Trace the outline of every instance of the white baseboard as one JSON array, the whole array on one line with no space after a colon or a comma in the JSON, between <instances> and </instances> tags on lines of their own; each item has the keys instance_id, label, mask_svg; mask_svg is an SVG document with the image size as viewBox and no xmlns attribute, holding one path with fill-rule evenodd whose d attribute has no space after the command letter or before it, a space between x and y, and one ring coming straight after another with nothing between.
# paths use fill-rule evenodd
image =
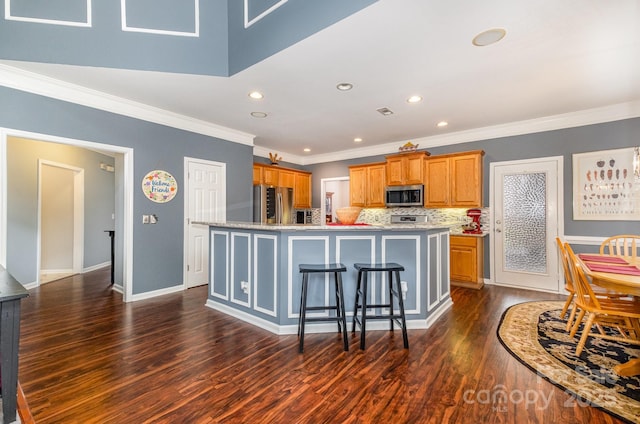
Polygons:
<instances>
[{"instance_id":1,"label":"white baseboard","mask_svg":"<svg viewBox=\"0 0 640 424\"><path fill-rule=\"evenodd\" d=\"M171 287L144 293L132 295L131 302L133 302L152 298L168 294L179 292L184 290L184 286L181 282L179 285L173 286Z\"/></svg>"},{"instance_id":2,"label":"white baseboard","mask_svg":"<svg viewBox=\"0 0 640 424\"><path fill-rule=\"evenodd\" d=\"M297 334L297 324L281 325L268 321L264 319L217 302L213 300L208 299L205 305L213 309L268 331L277 335L286 335ZM407 329L427 329L445 312L450 309L453 303L450 298L441 305L426 319L410 319L407 316ZM329 333L338 331L335 323L310 323L305 324L305 333ZM389 322L376 320L367 322L367 331L384 330L389 331ZM348 329L351 324L351 320L347 319ZM399 330L396 325L394 329Z\"/></svg>"},{"instance_id":3,"label":"white baseboard","mask_svg":"<svg viewBox=\"0 0 640 424\"><path fill-rule=\"evenodd\" d=\"M90 267L84 268L82 272L84 273L93 271L107 267L110 267L112 263L108 262L102 262L104 263L94 265Z\"/></svg>"}]
</instances>

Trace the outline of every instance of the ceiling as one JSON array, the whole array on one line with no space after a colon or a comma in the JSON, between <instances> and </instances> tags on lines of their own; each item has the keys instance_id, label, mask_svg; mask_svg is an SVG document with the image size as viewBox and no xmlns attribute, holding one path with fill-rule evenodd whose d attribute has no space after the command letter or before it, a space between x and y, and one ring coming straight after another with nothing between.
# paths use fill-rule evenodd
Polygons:
<instances>
[{"instance_id":1,"label":"ceiling","mask_svg":"<svg viewBox=\"0 0 640 424\"><path fill-rule=\"evenodd\" d=\"M571 113L614 105L637 103L640 99L640 3L636 0L539 0L532 2L505 0L470 1L466 0L381 0L371 6L233 76L217 77L8 61L2 63L253 135L258 150L278 152L288 162L312 163L344 153L363 156L376 147L431 141L470 131ZM478 48L471 43L474 35L491 28L505 28L507 37L495 44ZM336 90L337 83L352 82L354 89L344 92ZM251 100L247 93L257 89L264 94L263 100ZM412 95L421 95L424 101L411 105L405 100ZM375 110L386 106L394 115L384 116ZM266 112L267 118L253 118L250 112ZM435 124L446 120L450 125L441 129ZM355 136L363 139L362 143L354 143Z\"/></svg>"}]
</instances>

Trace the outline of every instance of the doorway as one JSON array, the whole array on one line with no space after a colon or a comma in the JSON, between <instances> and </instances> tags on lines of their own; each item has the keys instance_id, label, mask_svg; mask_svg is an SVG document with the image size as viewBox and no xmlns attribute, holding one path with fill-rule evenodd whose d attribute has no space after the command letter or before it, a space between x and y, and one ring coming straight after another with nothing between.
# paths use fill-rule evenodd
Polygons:
<instances>
[{"instance_id":1,"label":"doorway","mask_svg":"<svg viewBox=\"0 0 640 424\"><path fill-rule=\"evenodd\" d=\"M123 292L123 302L129 302L133 300L132 278L133 274L133 165L133 148L104 144L6 128L0 128L0 265L6 268L7 262L7 163L7 139L11 137L30 139L36 141L69 145L96 151L114 156L116 165L116 189L115 230L120 236L116 238L116 274L117 284L113 286L114 290ZM39 249L34 249L33 269L37 275L41 266L35 257L39 257ZM34 223L33 233L37 232L37 223Z\"/></svg>"},{"instance_id":2,"label":"doorway","mask_svg":"<svg viewBox=\"0 0 640 424\"><path fill-rule=\"evenodd\" d=\"M325 178L321 180L321 220L324 222L335 222L335 211L339 208L344 207L348 207L350 204L349 189L350 191L349 178L347 175L347 177Z\"/></svg>"},{"instance_id":3,"label":"doorway","mask_svg":"<svg viewBox=\"0 0 640 424\"><path fill-rule=\"evenodd\" d=\"M185 203L184 280L186 288L209 284L209 226L195 223L193 222L226 222L226 164L224 163L185 157L184 165L186 186Z\"/></svg>"},{"instance_id":4,"label":"doorway","mask_svg":"<svg viewBox=\"0 0 640 424\"><path fill-rule=\"evenodd\" d=\"M38 164L38 235L39 255L37 259L38 267L38 285L82 272L84 244L84 170L70 165L39 159Z\"/></svg>"},{"instance_id":5,"label":"doorway","mask_svg":"<svg viewBox=\"0 0 640 424\"><path fill-rule=\"evenodd\" d=\"M494 277L494 284L498 285L553 292L559 292L559 264L555 241L556 236L563 233L563 157L553 157L528 160L492 163L490 176L491 198L491 225L490 242L493 247L491 254L491 272Z\"/></svg>"}]
</instances>

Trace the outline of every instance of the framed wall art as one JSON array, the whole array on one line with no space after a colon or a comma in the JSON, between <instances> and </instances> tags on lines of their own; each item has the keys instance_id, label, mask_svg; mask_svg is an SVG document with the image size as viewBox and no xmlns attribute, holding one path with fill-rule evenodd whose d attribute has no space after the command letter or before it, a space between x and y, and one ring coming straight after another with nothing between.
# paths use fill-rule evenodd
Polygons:
<instances>
[{"instance_id":1,"label":"framed wall art","mask_svg":"<svg viewBox=\"0 0 640 424\"><path fill-rule=\"evenodd\" d=\"M146 174L142 181L142 189L146 197L152 201L158 203L166 203L173 199L177 193L178 187L175 178L168 172L160 170L154 170Z\"/></svg>"},{"instance_id":2,"label":"framed wall art","mask_svg":"<svg viewBox=\"0 0 640 424\"><path fill-rule=\"evenodd\" d=\"M573 219L578 220L640 220L640 147L628 148L573 154Z\"/></svg>"}]
</instances>

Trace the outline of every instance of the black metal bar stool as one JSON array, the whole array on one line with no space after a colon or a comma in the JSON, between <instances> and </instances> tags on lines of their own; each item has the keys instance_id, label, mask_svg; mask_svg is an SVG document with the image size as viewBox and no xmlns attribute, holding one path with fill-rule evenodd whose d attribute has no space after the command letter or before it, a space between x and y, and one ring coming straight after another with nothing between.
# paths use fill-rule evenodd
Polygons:
<instances>
[{"instance_id":1,"label":"black metal bar stool","mask_svg":"<svg viewBox=\"0 0 640 424\"><path fill-rule=\"evenodd\" d=\"M400 271L404 271L404 267L396 263L378 263L374 264L364 263L355 263L354 266L358 272L356 289L352 332L355 333L356 329L356 322L360 327L360 348L365 350L365 344L366 322L371 319L378 320L382 319L389 320L391 325L390 330L393 331L394 325L394 321L401 327L404 345L404 349L409 347L407 332L403 298L401 288ZM367 304L368 298L368 276L370 272L386 272L388 285L389 297L388 303L382 304ZM389 312L387 315L366 313L368 308L388 308ZM394 295L397 299L399 309L399 313L394 313L393 302ZM392 284L395 276L395 290ZM358 309L361 309L361 316L358 316Z\"/></svg>"},{"instance_id":2,"label":"black metal bar stool","mask_svg":"<svg viewBox=\"0 0 640 424\"><path fill-rule=\"evenodd\" d=\"M340 263L333 263L331 264L299 264L299 270L302 275L302 284L300 310L298 327L299 345L299 352L302 353L304 349L304 331L306 322L331 321L336 321L338 325L338 331L343 334L344 351L348 351L347 327L346 323L342 279L342 272L346 272L346 267ZM307 306L307 300L309 277L309 273L333 273L335 286L335 305ZM336 316L316 317L306 317L307 311L320 311L336 310Z\"/></svg>"}]
</instances>

